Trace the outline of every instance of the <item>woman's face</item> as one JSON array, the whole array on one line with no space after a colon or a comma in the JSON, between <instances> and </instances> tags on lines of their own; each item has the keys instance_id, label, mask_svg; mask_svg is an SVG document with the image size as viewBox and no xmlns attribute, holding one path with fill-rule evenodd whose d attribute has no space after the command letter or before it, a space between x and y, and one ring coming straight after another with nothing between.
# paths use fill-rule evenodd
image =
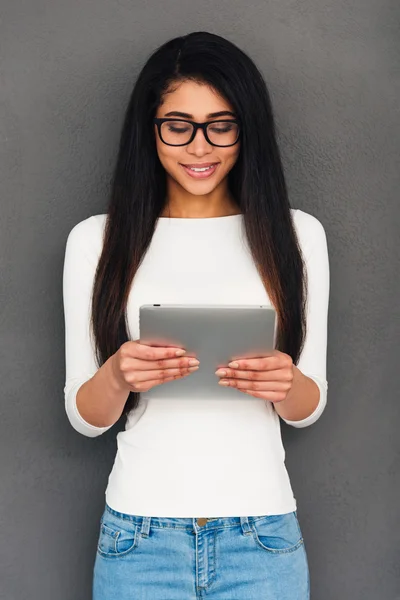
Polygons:
<instances>
[{"instance_id":1,"label":"woman's face","mask_svg":"<svg viewBox=\"0 0 400 600\"><path fill-rule=\"evenodd\" d=\"M190 144L182 146L170 146L162 142L154 124L158 156L166 172L169 185L174 186L178 185L189 193L195 195L202 195L209 194L215 190L227 176L237 160L240 147L240 142L228 147L217 147L208 143L202 131L198 129L195 137ZM232 119L236 116L231 105L208 85L190 81L181 83L171 92L166 94L163 102L158 108L155 116L160 118L165 117L176 117L182 119L188 119L198 122L203 122L218 119ZM183 165L197 165L201 167L203 163L217 163L217 167L210 176L202 179L193 177L187 171ZM223 114L211 117L210 113L223 113Z\"/></svg>"}]
</instances>

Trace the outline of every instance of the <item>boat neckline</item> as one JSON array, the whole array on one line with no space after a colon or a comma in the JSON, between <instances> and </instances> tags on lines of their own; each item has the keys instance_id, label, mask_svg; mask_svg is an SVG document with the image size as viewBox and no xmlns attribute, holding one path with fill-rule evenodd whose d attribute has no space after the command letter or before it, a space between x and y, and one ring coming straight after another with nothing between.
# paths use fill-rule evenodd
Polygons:
<instances>
[{"instance_id":1,"label":"boat neckline","mask_svg":"<svg viewBox=\"0 0 400 600\"><path fill-rule=\"evenodd\" d=\"M217 217L202 217L198 218L194 217L185 218L177 217L158 217L158 221L210 221L226 219L230 219L244 216L242 212L238 214L221 216Z\"/></svg>"}]
</instances>

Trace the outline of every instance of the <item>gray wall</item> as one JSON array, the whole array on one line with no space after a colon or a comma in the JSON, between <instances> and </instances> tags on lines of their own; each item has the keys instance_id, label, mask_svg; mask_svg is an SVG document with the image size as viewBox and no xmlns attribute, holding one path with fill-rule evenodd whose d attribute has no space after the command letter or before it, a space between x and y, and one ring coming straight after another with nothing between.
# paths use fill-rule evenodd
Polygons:
<instances>
[{"instance_id":1,"label":"gray wall","mask_svg":"<svg viewBox=\"0 0 400 600\"><path fill-rule=\"evenodd\" d=\"M62 300L62 272L66 235L78 221L105 210L109 179L123 115L135 76L153 48L173 36L202 28L226 36L249 53L262 70L271 89L292 205L316 215L327 231L331 270L328 365L328 406L320 422L305 430L283 429L287 460L309 554L313 600L391 600L400 599L399 550L399 396L398 373L399 311L399 254L396 236L399 232L400 84L400 6L397 0L362 0L330 2L326 0L203 1L103 0L1 0L1 248L1 385L0 598L7 600L89 600L93 562L104 491L116 448L115 436L120 424L98 439L85 439L68 424L63 405L64 365L64 330Z\"/></svg>"}]
</instances>

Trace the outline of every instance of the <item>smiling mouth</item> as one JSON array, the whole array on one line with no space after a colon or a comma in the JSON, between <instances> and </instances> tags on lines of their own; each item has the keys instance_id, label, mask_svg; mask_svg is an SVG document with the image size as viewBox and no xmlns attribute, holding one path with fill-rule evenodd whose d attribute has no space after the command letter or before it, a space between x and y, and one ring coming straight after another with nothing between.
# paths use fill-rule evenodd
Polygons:
<instances>
[{"instance_id":1,"label":"smiling mouth","mask_svg":"<svg viewBox=\"0 0 400 600\"><path fill-rule=\"evenodd\" d=\"M215 162L208 162L206 163L195 163L189 164L181 163L183 167L184 166L189 168L193 168L200 169L213 166L219 163Z\"/></svg>"},{"instance_id":2,"label":"smiling mouth","mask_svg":"<svg viewBox=\"0 0 400 600\"><path fill-rule=\"evenodd\" d=\"M220 163L210 163L206 166L198 167L192 166L188 166L180 163L183 168L189 176L196 179L200 179L209 177L215 172L217 168Z\"/></svg>"}]
</instances>

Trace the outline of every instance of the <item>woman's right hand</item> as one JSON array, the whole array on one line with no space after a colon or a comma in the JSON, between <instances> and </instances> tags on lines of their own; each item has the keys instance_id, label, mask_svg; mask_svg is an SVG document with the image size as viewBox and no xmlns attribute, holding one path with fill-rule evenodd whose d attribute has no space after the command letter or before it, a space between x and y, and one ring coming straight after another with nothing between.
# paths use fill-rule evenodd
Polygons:
<instances>
[{"instance_id":1,"label":"woman's right hand","mask_svg":"<svg viewBox=\"0 0 400 600\"><path fill-rule=\"evenodd\" d=\"M155 386L169 381L187 376L198 369L199 361L193 356L177 356L175 352L180 351L186 352L182 348L172 347L160 347L141 344L139 340L125 342L112 357L112 371L116 380L121 388L134 392L146 392ZM194 359L197 364L190 364Z\"/></svg>"}]
</instances>

